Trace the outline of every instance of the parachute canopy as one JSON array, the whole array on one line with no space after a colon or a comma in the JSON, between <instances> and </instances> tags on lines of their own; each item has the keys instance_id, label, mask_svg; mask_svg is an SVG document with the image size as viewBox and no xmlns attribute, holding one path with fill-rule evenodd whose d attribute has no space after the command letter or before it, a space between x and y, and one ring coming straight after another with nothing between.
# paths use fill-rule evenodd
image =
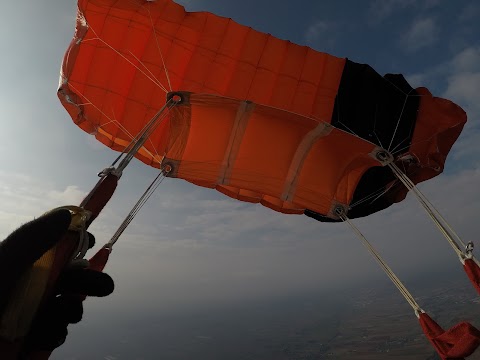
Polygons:
<instances>
[{"instance_id":1,"label":"parachute canopy","mask_svg":"<svg viewBox=\"0 0 480 360\"><path fill-rule=\"evenodd\" d=\"M201 186L212 188L239 200L259 203L283 213L305 213L320 220L333 221L338 219L332 210L339 205L348 208L350 218L368 215L403 199L406 192L377 154L387 151L415 183L429 179L442 172L446 157L466 122L465 112L450 101L434 97L424 88L413 89L401 75L379 75L369 66L327 54L277 38L207 12L186 12L183 7L170 0L79 0L76 32L63 61L58 95L62 103L78 126L112 149L123 150L143 127L166 103L166 99L175 95L182 101L172 109L136 156L151 166L171 168L168 176L181 178Z\"/></svg>"}]
</instances>

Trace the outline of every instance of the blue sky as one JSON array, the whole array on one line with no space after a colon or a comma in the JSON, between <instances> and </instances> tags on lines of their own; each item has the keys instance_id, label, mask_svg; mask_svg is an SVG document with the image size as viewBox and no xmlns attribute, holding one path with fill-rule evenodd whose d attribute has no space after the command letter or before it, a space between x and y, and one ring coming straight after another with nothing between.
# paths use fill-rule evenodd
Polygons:
<instances>
[{"instance_id":1,"label":"blue sky","mask_svg":"<svg viewBox=\"0 0 480 360\"><path fill-rule=\"evenodd\" d=\"M86 305L87 313L80 327L86 329L98 319L132 315L139 312L172 313L215 303L222 304L243 300L270 299L318 289L348 288L352 283L376 281L384 276L347 226L318 223L305 217L278 214L259 206L236 202L217 193L179 181L167 179L120 239L107 268L116 281L117 290L109 299L90 299ZM428 86L434 95L450 98L467 110L469 122L448 159L445 173L420 187L467 241L477 239L480 208L480 31L480 5L477 1L417 0L325 1L307 0L273 2L265 0L223 1L181 1L191 11L207 10L282 38L358 62L371 64L379 73L404 73L413 86ZM75 126L56 97L60 63L74 31L76 5L73 0L61 1L33 1L1 2L0 9L2 19L0 71L0 142L3 152L0 170L0 235L5 236L17 226L53 207L78 202L96 181L96 173L111 163L116 154L105 148ZM405 282L420 273L439 271L458 260L410 195L406 201L386 211L356 222ZM154 176L155 171L136 161L126 171L113 200L92 228L100 244L107 241ZM66 347L77 345L74 328ZM463 277L459 264L451 277Z\"/></svg>"}]
</instances>

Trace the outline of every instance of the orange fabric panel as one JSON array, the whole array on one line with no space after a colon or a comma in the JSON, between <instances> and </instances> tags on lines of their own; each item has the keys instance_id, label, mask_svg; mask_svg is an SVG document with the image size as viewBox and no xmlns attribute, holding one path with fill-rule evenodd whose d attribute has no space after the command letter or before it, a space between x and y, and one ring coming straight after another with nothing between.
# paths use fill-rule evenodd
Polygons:
<instances>
[{"instance_id":1,"label":"orange fabric panel","mask_svg":"<svg viewBox=\"0 0 480 360\"><path fill-rule=\"evenodd\" d=\"M241 101L210 96L191 94L187 111L176 111L170 118L170 128L186 130L176 132L176 136L170 138L171 143L165 155L164 163L172 164L174 170L171 176L177 177L205 187L213 188L235 199L262 204L278 211L286 213L299 213L306 208L326 214L336 203L349 204L359 179L369 167L380 165L369 154L375 149L375 145L327 125L327 131L321 131L301 148L300 144L313 133L317 134L319 124L316 120L277 109L256 105L251 109L246 109ZM305 153L298 165L293 180L288 176L291 163L297 159L296 154L300 147ZM245 130L241 132L232 131L236 121L242 114L239 110L247 113ZM231 169L227 176L221 175L224 164L225 154L228 150ZM235 150L228 146L232 137L237 138L240 144ZM285 189L291 189L292 198L287 202L285 198ZM188 105L179 105L179 109ZM190 117L183 116L186 112Z\"/></svg>"},{"instance_id":2,"label":"orange fabric panel","mask_svg":"<svg viewBox=\"0 0 480 360\"><path fill-rule=\"evenodd\" d=\"M302 169L298 176L297 191L292 201L309 209L327 215L334 203L350 204L357 184L364 172L371 166L380 166L378 162L368 155L376 146L335 128L329 135L318 140L310 151ZM322 189L322 194L318 194L318 188Z\"/></svg>"},{"instance_id":3,"label":"orange fabric panel","mask_svg":"<svg viewBox=\"0 0 480 360\"><path fill-rule=\"evenodd\" d=\"M283 201L277 198L265 195L244 189L240 189L229 186L219 186L215 186L218 191L230 197L241 201L253 203L259 203L263 205L276 211L288 214L303 214L304 210L305 209L296 207L290 202Z\"/></svg>"}]
</instances>

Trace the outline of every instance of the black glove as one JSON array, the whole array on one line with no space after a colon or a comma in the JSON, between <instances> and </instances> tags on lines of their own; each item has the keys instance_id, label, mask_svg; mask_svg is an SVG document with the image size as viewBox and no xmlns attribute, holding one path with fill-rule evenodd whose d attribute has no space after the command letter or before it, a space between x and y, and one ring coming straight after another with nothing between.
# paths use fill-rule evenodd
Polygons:
<instances>
[{"instance_id":1,"label":"black glove","mask_svg":"<svg viewBox=\"0 0 480 360\"><path fill-rule=\"evenodd\" d=\"M41 308L35 319L22 349L23 353L40 350L51 351L65 342L68 324L79 322L82 318L83 312L82 302L86 296L107 296L113 292L114 286L112 278L107 274L88 269L72 268L64 271L60 276L55 288L54 296ZM7 237L0 245L0 315L4 311L13 290L24 272L38 259L65 236L71 221L70 211L62 209L49 213L22 226ZM89 233L89 248L93 247L96 239Z\"/></svg>"}]
</instances>

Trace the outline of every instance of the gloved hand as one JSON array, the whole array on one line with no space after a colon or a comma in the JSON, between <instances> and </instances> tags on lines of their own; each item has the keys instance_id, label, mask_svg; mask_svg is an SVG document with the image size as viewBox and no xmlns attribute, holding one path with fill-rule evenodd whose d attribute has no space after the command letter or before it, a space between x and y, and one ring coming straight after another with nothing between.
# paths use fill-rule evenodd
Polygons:
<instances>
[{"instance_id":1,"label":"gloved hand","mask_svg":"<svg viewBox=\"0 0 480 360\"><path fill-rule=\"evenodd\" d=\"M22 353L40 350L51 351L64 343L67 335L67 328L68 324L79 322L82 318L83 312L82 302L86 296L106 296L113 292L114 286L112 278L105 273L83 268L71 268L64 271L60 276L55 288L55 295L39 311L31 327L28 335L22 347ZM61 209L44 215L22 226L7 237L0 245L0 314L2 314L18 281L26 270L47 251L63 238L69 227L71 220L70 211ZM94 237L89 233L89 248L93 246L95 242ZM4 358L0 352L0 358Z\"/></svg>"}]
</instances>

